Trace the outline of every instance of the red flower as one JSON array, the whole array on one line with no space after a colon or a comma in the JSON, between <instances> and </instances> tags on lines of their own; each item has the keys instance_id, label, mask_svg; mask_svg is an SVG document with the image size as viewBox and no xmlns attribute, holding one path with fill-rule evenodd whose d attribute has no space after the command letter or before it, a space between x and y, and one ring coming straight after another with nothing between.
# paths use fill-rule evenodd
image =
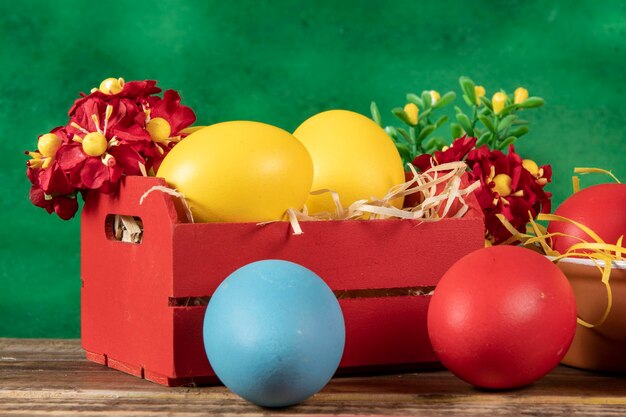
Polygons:
<instances>
[{"instance_id":1,"label":"red flower","mask_svg":"<svg viewBox=\"0 0 626 417\"><path fill-rule=\"evenodd\" d=\"M118 79L109 78L103 81L99 88L95 88L91 90L90 94L81 93L81 98L77 99L72 106L69 111L70 116L89 99L96 98L105 102L116 101L122 99L127 99L139 105L141 101L150 96L161 92L160 88L156 86L156 81L152 80L125 82L122 78ZM111 84L118 88L112 88Z\"/></svg>"},{"instance_id":2,"label":"red flower","mask_svg":"<svg viewBox=\"0 0 626 417\"><path fill-rule=\"evenodd\" d=\"M542 212L549 212L551 207L550 200L551 194L543 190L543 185L539 184L536 179L523 165L523 160L515 151L512 144L507 155L498 150L489 150L486 146L470 151L467 158L467 162L472 172L471 179L481 181L481 188L476 191L476 196L484 212L487 232L487 239L496 245L505 241L511 236L495 214L503 214L508 221L520 232L524 232L528 222ZM545 178L547 183L551 178Z\"/></svg>"},{"instance_id":3,"label":"red flower","mask_svg":"<svg viewBox=\"0 0 626 417\"><path fill-rule=\"evenodd\" d=\"M116 137L119 140L131 142L139 142L144 141L144 147L150 144L150 135L145 129L145 116L138 106L132 100L124 99L104 100L95 96L90 96L84 100L80 106L74 108L69 114L70 118L70 122L67 128L69 134L72 135L99 131L98 129L105 130L108 138ZM110 108L110 114L107 114L107 108Z\"/></svg>"},{"instance_id":4,"label":"red flower","mask_svg":"<svg viewBox=\"0 0 626 417\"><path fill-rule=\"evenodd\" d=\"M550 200L551 194L542 188L551 180L551 169L549 165L538 167L531 161L523 161L511 145L507 155L498 150L491 150L485 145L477 149L475 148L476 138L458 138L448 150L435 152L434 156L422 155L415 159L414 164L423 171L434 165L465 159L469 168L468 179L472 181L480 180L481 187L474 192L485 216L486 238L493 244L505 243L511 236L495 214L503 214L510 223L520 232L524 232L529 221L540 213L550 212L551 206Z\"/></svg>"},{"instance_id":5,"label":"red flower","mask_svg":"<svg viewBox=\"0 0 626 417\"><path fill-rule=\"evenodd\" d=\"M433 155L427 154L420 155L413 160L412 164L423 172L435 165L464 160L467 155L476 145L477 139L472 137L468 137L465 134L464 136L455 140L450 147L446 147L439 151L435 151Z\"/></svg>"},{"instance_id":6,"label":"red flower","mask_svg":"<svg viewBox=\"0 0 626 417\"><path fill-rule=\"evenodd\" d=\"M25 151L27 155L31 156L31 160L27 161L27 175L32 184L41 188L43 192L49 195L58 195L71 194L75 192L74 188L67 177L61 169L58 163L58 152L65 144L70 143L67 134L63 127L57 127L47 134L41 135L38 139L38 150L33 152Z\"/></svg>"},{"instance_id":7,"label":"red flower","mask_svg":"<svg viewBox=\"0 0 626 417\"><path fill-rule=\"evenodd\" d=\"M122 91L116 95L122 98L129 98L133 99L138 100L160 93L162 91L160 87L156 87L157 82L154 80L146 80L142 81L133 81L124 83Z\"/></svg>"},{"instance_id":8,"label":"red flower","mask_svg":"<svg viewBox=\"0 0 626 417\"><path fill-rule=\"evenodd\" d=\"M173 90L165 90L163 98L155 97L148 97L143 104L146 117L146 128L154 144L151 149L152 167L156 172L162 160L173 146L186 136L181 131L195 122L196 117L192 109L180 103L181 99L178 93Z\"/></svg>"},{"instance_id":9,"label":"red flower","mask_svg":"<svg viewBox=\"0 0 626 417\"><path fill-rule=\"evenodd\" d=\"M57 127L47 134L39 136L38 151L26 153L33 158L27 162L27 176L31 183L30 200L34 205L44 208L50 213L54 212L62 218L66 220L72 217L78 209L78 205L75 196L76 191L65 174L60 167L57 156L59 150L69 140L63 127Z\"/></svg>"},{"instance_id":10,"label":"red flower","mask_svg":"<svg viewBox=\"0 0 626 417\"><path fill-rule=\"evenodd\" d=\"M27 176L31 183L31 184L36 185L45 193L50 195L57 194L71 194L75 192L74 188L67 177L60 168L57 160L54 160L52 164L45 168L28 166L27 171Z\"/></svg>"},{"instance_id":11,"label":"red flower","mask_svg":"<svg viewBox=\"0 0 626 417\"><path fill-rule=\"evenodd\" d=\"M115 159L108 151L106 157L92 157L86 154L82 148L81 143L75 143L62 148L58 153L59 164L67 174L71 183L77 188L82 189L101 189L102 191L110 193L115 191L117 187L116 185L123 172L122 167L117 164Z\"/></svg>"},{"instance_id":12,"label":"red flower","mask_svg":"<svg viewBox=\"0 0 626 417\"><path fill-rule=\"evenodd\" d=\"M142 114L132 102L122 99L113 102L116 106L92 97L74 110L68 132L73 134L73 142L59 149L57 156L61 167L75 187L81 189L100 189L104 192L110 193L116 191L118 181L122 175L141 175L141 165L145 166L145 159L139 154L151 144L148 133L142 128L144 119Z\"/></svg>"},{"instance_id":13,"label":"red flower","mask_svg":"<svg viewBox=\"0 0 626 417\"><path fill-rule=\"evenodd\" d=\"M57 214L62 220L69 220L74 216L78 209L78 202L75 195L50 195L46 193L40 188L38 184L32 184L29 197L31 201L34 205L45 209L50 214L53 212Z\"/></svg>"},{"instance_id":14,"label":"red flower","mask_svg":"<svg viewBox=\"0 0 626 417\"><path fill-rule=\"evenodd\" d=\"M60 167L56 159L51 166L46 169L39 169L38 178L39 185L45 193L52 195L65 195L74 193L75 189L72 185L67 177L63 172Z\"/></svg>"},{"instance_id":15,"label":"red flower","mask_svg":"<svg viewBox=\"0 0 626 417\"><path fill-rule=\"evenodd\" d=\"M97 189L106 193L116 192L120 178L124 175L142 175L152 167L156 169L169 150L186 135L181 131L195 121L195 115L189 107L183 106L177 92L168 89L162 99L154 95L161 91L153 80L125 82L121 79L108 78L88 94L82 93L69 110L70 121L66 127L57 128L39 138L38 151L26 152L32 158L28 163L27 175L32 184L31 201L36 205L65 218L73 216L78 207L76 194L91 189Z\"/></svg>"}]
</instances>

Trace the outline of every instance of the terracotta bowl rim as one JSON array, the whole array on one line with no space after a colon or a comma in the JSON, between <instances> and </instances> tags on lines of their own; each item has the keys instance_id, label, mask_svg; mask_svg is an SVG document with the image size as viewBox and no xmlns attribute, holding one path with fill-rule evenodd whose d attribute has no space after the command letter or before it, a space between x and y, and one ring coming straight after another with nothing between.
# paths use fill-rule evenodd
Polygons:
<instances>
[{"instance_id":1,"label":"terracotta bowl rim","mask_svg":"<svg viewBox=\"0 0 626 417\"><path fill-rule=\"evenodd\" d=\"M594 266L596 265L594 261L590 259L578 258L564 258L558 262L561 262L575 264L585 265L590 266ZM616 260L612 262L612 268L617 269L626 269L626 260ZM604 266L604 261L596 261L600 266ZM547 258L552 260L556 258L548 255Z\"/></svg>"}]
</instances>

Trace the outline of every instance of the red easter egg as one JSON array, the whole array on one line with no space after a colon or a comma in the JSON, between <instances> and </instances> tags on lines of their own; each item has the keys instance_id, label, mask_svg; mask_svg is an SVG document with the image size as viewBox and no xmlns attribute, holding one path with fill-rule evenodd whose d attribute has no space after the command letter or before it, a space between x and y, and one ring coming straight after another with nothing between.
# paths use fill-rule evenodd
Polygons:
<instances>
[{"instance_id":1,"label":"red easter egg","mask_svg":"<svg viewBox=\"0 0 626 417\"><path fill-rule=\"evenodd\" d=\"M610 183L591 186L573 194L561 204L555 212L555 214L583 224L593 231L607 243L615 244L620 236L626 236L626 184ZM559 232L579 238L589 242L595 242L592 238L578 227L570 223L554 221L548 225L548 233ZM566 253L572 245L582 242L579 239L559 236L554 236L552 247L560 253Z\"/></svg>"},{"instance_id":2,"label":"red easter egg","mask_svg":"<svg viewBox=\"0 0 626 417\"><path fill-rule=\"evenodd\" d=\"M507 389L519 387L529 384L545 375L558 364L567 352L575 333L577 313L574 293L564 274L544 256L525 248L510 246L496 246L477 250L460 259L445 273L435 290L428 310L428 330L432 345L441 362L458 377L478 387L494 389Z\"/></svg>"}]
</instances>

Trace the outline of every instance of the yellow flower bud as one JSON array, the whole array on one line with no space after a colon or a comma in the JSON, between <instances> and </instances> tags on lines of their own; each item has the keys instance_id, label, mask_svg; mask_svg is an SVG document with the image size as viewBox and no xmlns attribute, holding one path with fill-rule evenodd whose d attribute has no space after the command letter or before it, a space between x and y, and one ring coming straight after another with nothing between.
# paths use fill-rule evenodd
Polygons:
<instances>
[{"instance_id":1,"label":"yellow flower bud","mask_svg":"<svg viewBox=\"0 0 626 417\"><path fill-rule=\"evenodd\" d=\"M413 103L409 103L404 106L404 111L407 116L409 121L411 125L417 125L418 121L419 108Z\"/></svg>"},{"instance_id":2,"label":"yellow flower bud","mask_svg":"<svg viewBox=\"0 0 626 417\"><path fill-rule=\"evenodd\" d=\"M482 103L481 102L480 98L485 96L486 92L485 88L482 86L475 86L474 90L475 90L476 101L476 105L480 105Z\"/></svg>"},{"instance_id":3,"label":"yellow flower bud","mask_svg":"<svg viewBox=\"0 0 626 417\"><path fill-rule=\"evenodd\" d=\"M171 131L171 127L168 121L159 117L157 117L150 120L146 125L146 129L149 133L151 138L154 142L161 142L169 138Z\"/></svg>"},{"instance_id":4,"label":"yellow flower bud","mask_svg":"<svg viewBox=\"0 0 626 417\"><path fill-rule=\"evenodd\" d=\"M494 94L492 98L492 102L493 110L495 114L499 114L503 109L505 105L507 98L506 94L505 94L501 92L498 92Z\"/></svg>"},{"instance_id":5,"label":"yellow flower bud","mask_svg":"<svg viewBox=\"0 0 626 417\"><path fill-rule=\"evenodd\" d=\"M111 95L117 94L122 91L125 82L123 78L116 79L114 78L107 78L100 83L99 89L102 93L106 94Z\"/></svg>"},{"instance_id":6,"label":"yellow flower bud","mask_svg":"<svg viewBox=\"0 0 626 417\"><path fill-rule=\"evenodd\" d=\"M49 158L54 157L58 149L61 147L62 143L61 139L56 135L52 133L48 133L41 136L38 141L38 149L41 154L45 157Z\"/></svg>"},{"instance_id":7,"label":"yellow flower bud","mask_svg":"<svg viewBox=\"0 0 626 417\"><path fill-rule=\"evenodd\" d=\"M429 92L431 96L431 104L434 105L441 99L440 94L435 90L430 90Z\"/></svg>"},{"instance_id":8,"label":"yellow flower bud","mask_svg":"<svg viewBox=\"0 0 626 417\"><path fill-rule=\"evenodd\" d=\"M90 156L94 157L98 157L102 155L106 152L108 146L108 142L103 134L98 132L93 132L86 134L82 141L82 147L85 153Z\"/></svg>"},{"instance_id":9,"label":"yellow flower bud","mask_svg":"<svg viewBox=\"0 0 626 417\"><path fill-rule=\"evenodd\" d=\"M524 102L528 97L529 95L527 89L526 89L522 87L518 87L514 92L514 104L520 104Z\"/></svg>"},{"instance_id":10,"label":"yellow flower bud","mask_svg":"<svg viewBox=\"0 0 626 417\"><path fill-rule=\"evenodd\" d=\"M522 162L522 166L529 172L534 176L536 176L539 172L539 167L535 161L528 159L524 159Z\"/></svg>"},{"instance_id":11,"label":"yellow flower bud","mask_svg":"<svg viewBox=\"0 0 626 417\"><path fill-rule=\"evenodd\" d=\"M498 174L493 178L494 186L493 188L495 192L497 192L501 197L505 197L509 196L512 192L512 186L511 188L512 179L509 175L505 174Z\"/></svg>"}]
</instances>

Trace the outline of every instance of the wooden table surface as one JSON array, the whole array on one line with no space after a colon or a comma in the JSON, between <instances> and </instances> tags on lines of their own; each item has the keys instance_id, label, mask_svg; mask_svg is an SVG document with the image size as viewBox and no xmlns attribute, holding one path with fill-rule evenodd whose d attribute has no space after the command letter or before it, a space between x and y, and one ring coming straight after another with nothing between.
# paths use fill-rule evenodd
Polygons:
<instances>
[{"instance_id":1,"label":"wooden table surface","mask_svg":"<svg viewBox=\"0 0 626 417\"><path fill-rule=\"evenodd\" d=\"M222 386L200 387L168 388L86 361L78 340L0 339L0 416L33 416L47 415L70 416L200 416L237 414L244 415L382 415L451 416L626 416L626 378L594 374L560 366L540 381L523 389L501 392L491 392L474 389L446 371L434 371L402 374L335 378L319 393L298 406L277 410L259 408L237 397Z\"/></svg>"}]
</instances>

